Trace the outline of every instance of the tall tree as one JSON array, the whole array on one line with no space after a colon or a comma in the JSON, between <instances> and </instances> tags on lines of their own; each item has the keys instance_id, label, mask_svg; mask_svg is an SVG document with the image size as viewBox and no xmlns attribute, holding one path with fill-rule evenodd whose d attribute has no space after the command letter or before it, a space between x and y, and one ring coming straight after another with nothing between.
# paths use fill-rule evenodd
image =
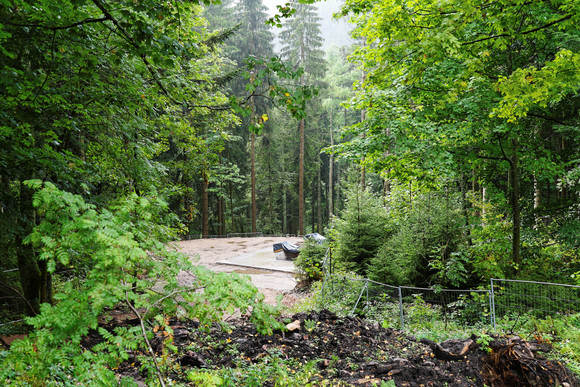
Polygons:
<instances>
[{"instance_id":1,"label":"tall tree","mask_svg":"<svg viewBox=\"0 0 580 387\"><path fill-rule=\"evenodd\" d=\"M91 202L104 206L116 202L127 195L154 190L164 196L175 189L165 166L157 158L168 149L173 137L182 137L179 153L194 149L199 132L192 128L193 118L209 120L210 115L226 125L234 118L225 105L227 101L212 80L216 73L217 57L211 54L214 44L209 38L199 16L200 8L191 2L161 3L154 1L119 1L113 6L101 0L52 2L48 0L16 1L0 3L0 116L0 166L0 202L9 204L9 211L0 211L9 237L2 239L3 248L15 255L20 269L21 283L32 314L36 313L40 302L49 301L48 278L54 267L48 267L35 250L23 242L40 218L32 206L30 189L23 182L32 178L52 181L61 189L86 195ZM81 268L82 262L69 262L72 268Z\"/></svg>"},{"instance_id":2,"label":"tall tree","mask_svg":"<svg viewBox=\"0 0 580 387\"><path fill-rule=\"evenodd\" d=\"M295 65L303 68L304 72L299 81L300 86L313 84L324 76L326 65L324 53L321 49L323 42L320 29L320 18L317 14L314 6L310 4L297 4L296 13L288 20L279 36L282 46L281 53L282 57ZM305 139L306 118L302 118L299 122L299 164L298 185L299 189L298 196L298 233L304 235L304 185Z\"/></svg>"},{"instance_id":3,"label":"tall tree","mask_svg":"<svg viewBox=\"0 0 580 387\"><path fill-rule=\"evenodd\" d=\"M482 173L477 178L486 184L495 185L508 198L505 202L511 210L512 236L511 266L516 273L521 267L522 196L532 191L522 185L535 178L553 182L563 177L569 156L551 146L545 131L559 133L568 140L560 125L576 125L578 105L571 96L580 86L577 74L568 77L569 71L578 63L577 42L579 34L575 1L517 3L473 1L467 2L453 1L443 4L430 0L402 5L393 0L362 1L348 0L342 14L351 14L358 26L354 36L366 39L367 44L359 48L355 55L370 73L355 107L367 110L367 120L354 128L355 133L364 133L365 138L354 138L349 149L389 177L396 177L401 180L418 177L426 184L436 186L442 175L457 181L476 167ZM560 107L563 103L572 108L573 114L563 114ZM390 153L386 158L384 153L388 148Z\"/></svg>"},{"instance_id":4,"label":"tall tree","mask_svg":"<svg viewBox=\"0 0 580 387\"><path fill-rule=\"evenodd\" d=\"M236 17L240 24L238 61L249 57L260 58L264 59L273 56L273 35L266 24L267 14L267 9L261 0L240 0L236 8ZM252 111L249 122L250 130L250 167L251 173L250 177L251 193L251 218L252 232L257 232L257 221L258 215L257 211L256 184L256 130L253 128L259 116L266 113L268 106L267 102L262 100L257 101L254 95L250 95L250 108ZM253 75L249 82L255 81Z\"/></svg>"}]
</instances>

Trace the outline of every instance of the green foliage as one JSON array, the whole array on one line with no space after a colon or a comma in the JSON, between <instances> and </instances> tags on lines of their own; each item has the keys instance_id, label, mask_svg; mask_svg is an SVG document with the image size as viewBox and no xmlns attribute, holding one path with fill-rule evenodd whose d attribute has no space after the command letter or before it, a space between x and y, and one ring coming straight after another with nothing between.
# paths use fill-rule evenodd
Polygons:
<instances>
[{"instance_id":1,"label":"green foliage","mask_svg":"<svg viewBox=\"0 0 580 387\"><path fill-rule=\"evenodd\" d=\"M328 276L322 281L313 283L311 287L311 291L296 304L291 307L291 312L296 313L312 311L328 310L340 316L346 316L351 314L357 300L362 289L364 288L365 280L354 273L350 273L343 275Z\"/></svg>"},{"instance_id":2,"label":"green foliage","mask_svg":"<svg viewBox=\"0 0 580 387\"><path fill-rule=\"evenodd\" d=\"M309 381L316 373L316 365L315 361L303 363L295 359L287 359L283 354L278 351L270 350L267 356L263 357L259 363L255 363L247 364L241 361L237 364L235 369L226 369L218 373L222 381L222 386L262 386L270 383L276 386L287 386L308 385Z\"/></svg>"},{"instance_id":3,"label":"green foliage","mask_svg":"<svg viewBox=\"0 0 580 387\"><path fill-rule=\"evenodd\" d=\"M486 215L481 219L481 223L474 226L471 231L472 245L468 247L468 252L475 274L486 281L490 278L504 278L510 272L513 267L513 262L511 262L511 244L510 237L511 225L504 215L495 208L486 204Z\"/></svg>"},{"instance_id":4,"label":"green foliage","mask_svg":"<svg viewBox=\"0 0 580 387\"><path fill-rule=\"evenodd\" d=\"M128 358L128 350L138 350L148 354L141 359L151 378L162 380L166 358L174 348L171 343L172 336L166 320L162 316L180 314L199 320L203 326L213 321L222 321L224 314L239 311L250 314L260 333L268 333L282 326L274 320L272 308L261 303L263 298L250 283L248 278L237 275L215 274L203 267L193 265L187 257L169 248L165 241L172 235L170 229L158 221L165 216L166 205L156 197L140 197L133 194L122 203L107 211L86 203L81 197L59 190L52 184L32 181L28 184L38 190L34 197L34 204L43 219L27 240L41 251L40 259L45 260L51 273L58 263L66 266L79 259L86 261L89 269L82 286L78 289L67 283L62 292L55 295L55 305L43 304L39 315L26 320L35 329L28 337L13 344L0 369L0 380L11 380L15 382L56 381L59 374L54 372L55 364L76 383L108 383L115 378L111 369ZM142 325L132 328L119 328L112 332L99 329L106 341L91 349L79 345L90 329L97 329L98 317L108 310L122 304L131 309ZM163 353L159 359L152 351L149 342L153 334L146 326L155 321L158 328L167 332ZM186 282L179 281L179 273L187 273L189 277Z\"/></svg>"},{"instance_id":5,"label":"green foliage","mask_svg":"<svg viewBox=\"0 0 580 387\"><path fill-rule=\"evenodd\" d=\"M491 349L489 345L493 340L493 338L489 335L487 333L483 332L477 339L476 341L480 346L483 351L490 353Z\"/></svg>"},{"instance_id":6,"label":"green foliage","mask_svg":"<svg viewBox=\"0 0 580 387\"><path fill-rule=\"evenodd\" d=\"M464 242L462 213L458 194L451 192L429 192L416 194L407 202L404 197L410 194L406 191L397 191L388 198L389 216L386 228L395 230L370 261L369 270L369 277L376 281L393 285L410 285L421 286L437 284L446 287L457 287L467 282L470 274L467 260L461 252L461 246Z\"/></svg>"},{"instance_id":7,"label":"green foliage","mask_svg":"<svg viewBox=\"0 0 580 387\"><path fill-rule=\"evenodd\" d=\"M215 374L210 372L204 371L191 371L188 375L189 380L195 383L196 386L208 387L219 386L223 385L224 382L222 378Z\"/></svg>"},{"instance_id":8,"label":"green foliage","mask_svg":"<svg viewBox=\"0 0 580 387\"><path fill-rule=\"evenodd\" d=\"M387 220L387 214L380 198L367 191L361 191L357 185L347 191L346 207L340 215L340 218L336 218L332 226L334 230L332 235L336 238L334 242L333 255L346 269L364 275L368 272L371 260L388 237Z\"/></svg>"},{"instance_id":9,"label":"green foliage","mask_svg":"<svg viewBox=\"0 0 580 387\"><path fill-rule=\"evenodd\" d=\"M312 284L313 282L321 280L324 274L322 265L328 249L327 245L322 245L313 241L307 240L304 246L301 247L299 256L295 261L295 265L299 270L299 280L308 285Z\"/></svg>"},{"instance_id":10,"label":"green foliage","mask_svg":"<svg viewBox=\"0 0 580 387\"><path fill-rule=\"evenodd\" d=\"M400 183L418 182L425 187L436 188L440 180L456 181L466 193L465 178L472 179L471 191L498 207L504 218L491 220L500 233L498 257L490 259L491 252L477 251L479 271L515 274L524 269L524 245L534 244L522 239L525 229L533 229L532 214L544 213L549 218L559 211L576 218L577 187L571 195L560 188L578 164L578 75L571 70L577 67L579 55L577 16L577 1L565 0L557 4L527 3L517 7L473 1L469 2L453 0L445 3L429 0L402 3L396 0L347 0L341 12L357 25L352 36L363 41L350 58L359 64L368 74L347 106L367 112L365 120L345 128L346 141L336 148L340 154L379 173L384 177ZM458 256L448 273L460 273L468 252ZM509 258L505 258L503 225L509 226ZM448 265L440 263L436 267L445 271ZM487 195L494 190L503 194ZM478 227L475 221L467 225Z\"/></svg>"},{"instance_id":11,"label":"green foliage","mask_svg":"<svg viewBox=\"0 0 580 387\"><path fill-rule=\"evenodd\" d=\"M312 85L306 84L298 84L298 80L303 76L305 70L301 67L294 68L291 64L283 61L277 57L273 57L266 59L262 59L253 57L249 57L246 61L248 70L242 75L251 82L246 85L246 91L255 96L270 98L277 102L278 106L283 107L289 111L294 118L300 119L306 117L306 108L309 101L318 94L318 89ZM263 116L257 115L254 122L251 123L251 130L259 134L268 116ZM235 110L247 116L251 113L251 105L234 104ZM296 82L296 86L291 86L285 83L290 80Z\"/></svg>"}]
</instances>

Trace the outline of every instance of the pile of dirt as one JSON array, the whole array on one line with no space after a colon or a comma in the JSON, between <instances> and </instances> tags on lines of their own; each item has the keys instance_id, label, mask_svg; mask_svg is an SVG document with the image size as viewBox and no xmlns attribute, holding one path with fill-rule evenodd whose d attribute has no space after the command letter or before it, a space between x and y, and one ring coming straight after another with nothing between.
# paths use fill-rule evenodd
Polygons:
<instances>
[{"instance_id":1,"label":"pile of dirt","mask_svg":"<svg viewBox=\"0 0 580 387\"><path fill-rule=\"evenodd\" d=\"M249 321L238 319L230 331L224 331L218 326L211 327L210 332L200 330L195 321L172 321L174 340L178 350L177 360L181 366L181 374L172 375L173 380L187 381L185 374L191 369L217 369L225 367L233 368L258 364L267 356L274 354L284 359L295 359L299 365L311 361L316 362L318 372L311 381L314 385L323 380L330 381L332 385L378 385L383 381L394 380L397 386L544 386L580 386L578 380L561 364L548 361L540 356L541 352L550 350L548 346L533 341L527 342L519 338L496 339L489 347L487 352L481 349L475 337L465 340L450 340L440 343L424 339L420 340L396 330L383 328L355 317L340 318L331 312L322 311L318 313L298 314L291 316L285 332L277 332L271 336L259 335ZM138 363L130 359L117 370L121 375L141 378ZM153 341L155 350L161 352L161 338ZM99 337L92 337L92 341L97 342Z\"/></svg>"}]
</instances>

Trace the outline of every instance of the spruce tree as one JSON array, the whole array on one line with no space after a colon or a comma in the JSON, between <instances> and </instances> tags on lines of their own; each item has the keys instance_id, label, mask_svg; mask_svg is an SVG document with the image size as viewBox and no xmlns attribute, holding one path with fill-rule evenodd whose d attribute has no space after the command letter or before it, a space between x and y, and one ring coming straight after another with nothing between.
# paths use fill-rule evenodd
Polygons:
<instances>
[{"instance_id":1,"label":"spruce tree","mask_svg":"<svg viewBox=\"0 0 580 387\"><path fill-rule=\"evenodd\" d=\"M282 58L304 69L304 73L299 80L300 86L308 84L315 84L324 76L326 69L326 64L322 47L323 40L320 29L320 23L321 19L317 14L315 6L311 4L297 4L296 12L288 21L280 34L280 38L282 45L281 54ZM298 233L304 235L304 171L305 149L305 129L306 119L301 119L299 125L300 150L299 155L299 170L298 219Z\"/></svg>"}]
</instances>

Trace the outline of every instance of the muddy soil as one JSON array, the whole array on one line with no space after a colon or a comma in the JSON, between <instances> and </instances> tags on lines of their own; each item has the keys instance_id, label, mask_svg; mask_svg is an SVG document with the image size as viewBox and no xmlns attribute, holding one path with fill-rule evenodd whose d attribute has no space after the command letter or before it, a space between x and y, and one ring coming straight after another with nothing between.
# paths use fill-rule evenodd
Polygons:
<instances>
[{"instance_id":1,"label":"muddy soil","mask_svg":"<svg viewBox=\"0 0 580 387\"><path fill-rule=\"evenodd\" d=\"M575 376L561 364L545 360L544 355L552 349L547 344L534 341L527 342L517 337L496 338L485 351L477 342L477 337L460 340L448 340L442 343L436 343L426 339L418 340L412 336L353 317L340 318L331 312L323 311L317 313L301 313L288 317L288 330L268 336L258 334L251 323L243 319L237 320L230 331L225 331L216 325L208 332L200 330L196 321L171 320L175 344L179 350L174 359L181 367L174 367L170 376L172 380L191 385L186 376L192 370L203 371L227 368L241 370L252 365L265 365L272 356L293 361L295 368L293 372L300 372L305 363L313 362L316 370L311 375L308 385L355 386L374 386L392 380L396 386L453 386L457 387L478 386L504 387L513 386L556 386L571 387L580 385ZM145 379L136 359L131 358L117 370L119 376L130 376L144 384ZM158 332L158 338L152 340L155 350L161 355L163 336ZM276 385L276 380L269 380L258 385L271 386ZM242 384L249 382L241 379Z\"/></svg>"}]
</instances>

